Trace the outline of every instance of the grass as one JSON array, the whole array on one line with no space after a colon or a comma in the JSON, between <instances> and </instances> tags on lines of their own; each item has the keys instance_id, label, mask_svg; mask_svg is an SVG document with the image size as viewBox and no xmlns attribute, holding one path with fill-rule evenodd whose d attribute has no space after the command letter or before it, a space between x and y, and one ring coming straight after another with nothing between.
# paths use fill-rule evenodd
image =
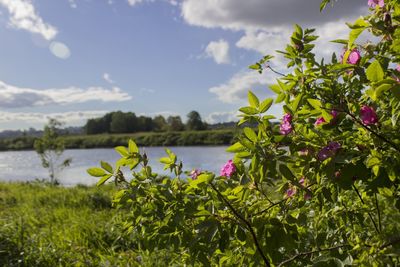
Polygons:
<instances>
[{"instance_id":1,"label":"grass","mask_svg":"<svg viewBox=\"0 0 400 267\"><path fill-rule=\"evenodd\" d=\"M169 261L168 254L163 252L158 255L148 255L144 252L139 252L134 241L124 234L118 223L123 215L121 211L114 210L111 206L112 186L105 186L100 188L83 186L78 186L69 188L52 186L39 183L0 183L0 266L128 266L142 265L147 266L158 265Z\"/></svg>"}]
</instances>

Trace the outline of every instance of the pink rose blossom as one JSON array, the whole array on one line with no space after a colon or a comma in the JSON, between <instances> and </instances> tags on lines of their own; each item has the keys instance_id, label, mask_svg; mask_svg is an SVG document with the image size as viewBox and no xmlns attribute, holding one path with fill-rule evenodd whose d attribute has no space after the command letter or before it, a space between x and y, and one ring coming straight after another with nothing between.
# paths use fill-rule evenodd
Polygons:
<instances>
[{"instance_id":1,"label":"pink rose blossom","mask_svg":"<svg viewBox=\"0 0 400 267\"><path fill-rule=\"evenodd\" d=\"M230 160L221 168L220 172L220 176L222 176L231 177L234 173L236 171L236 167L232 160Z\"/></svg>"},{"instance_id":2,"label":"pink rose blossom","mask_svg":"<svg viewBox=\"0 0 400 267\"><path fill-rule=\"evenodd\" d=\"M202 172L198 169L195 169L191 171L190 175L193 180L196 180L197 178L201 173Z\"/></svg>"},{"instance_id":3,"label":"pink rose blossom","mask_svg":"<svg viewBox=\"0 0 400 267\"><path fill-rule=\"evenodd\" d=\"M324 118L323 117L319 117L319 119L318 117L314 124L316 126L320 126L318 125L322 124L326 122Z\"/></svg>"},{"instance_id":4,"label":"pink rose blossom","mask_svg":"<svg viewBox=\"0 0 400 267\"><path fill-rule=\"evenodd\" d=\"M347 63L354 65L358 64L359 60L360 62L361 57L360 53L357 49L353 49L350 53L347 60Z\"/></svg>"},{"instance_id":5,"label":"pink rose blossom","mask_svg":"<svg viewBox=\"0 0 400 267\"><path fill-rule=\"evenodd\" d=\"M375 8L376 6L377 5L382 8L385 5L384 0L368 0L368 6L371 8Z\"/></svg>"},{"instance_id":6,"label":"pink rose blossom","mask_svg":"<svg viewBox=\"0 0 400 267\"><path fill-rule=\"evenodd\" d=\"M326 146L320 150L317 156L320 161L323 161L329 158L334 156L341 147L341 146L338 142L334 142L333 141L329 142L327 146Z\"/></svg>"},{"instance_id":7,"label":"pink rose blossom","mask_svg":"<svg viewBox=\"0 0 400 267\"><path fill-rule=\"evenodd\" d=\"M296 189L293 187L292 187L286 190L286 196L290 198L291 197L293 197L296 193Z\"/></svg>"},{"instance_id":8,"label":"pink rose blossom","mask_svg":"<svg viewBox=\"0 0 400 267\"><path fill-rule=\"evenodd\" d=\"M375 124L378 122L378 118L376 113L374 109L368 106L362 106L360 113L361 119L364 125L368 125Z\"/></svg>"},{"instance_id":9,"label":"pink rose blossom","mask_svg":"<svg viewBox=\"0 0 400 267\"><path fill-rule=\"evenodd\" d=\"M287 135L291 133L293 129L292 125L291 124L292 118L291 114L285 114L283 117L282 122L280 126L280 133L284 135Z\"/></svg>"}]
</instances>

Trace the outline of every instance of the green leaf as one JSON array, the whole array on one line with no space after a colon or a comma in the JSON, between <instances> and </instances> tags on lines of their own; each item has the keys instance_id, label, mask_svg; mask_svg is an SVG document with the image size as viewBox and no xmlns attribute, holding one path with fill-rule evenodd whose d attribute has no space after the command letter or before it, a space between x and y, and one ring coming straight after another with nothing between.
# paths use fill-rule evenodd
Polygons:
<instances>
[{"instance_id":1,"label":"green leaf","mask_svg":"<svg viewBox=\"0 0 400 267\"><path fill-rule=\"evenodd\" d=\"M117 146L116 148L115 146L115 151L119 153L121 156L126 157L129 155L127 148L123 146Z\"/></svg>"},{"instance_id":2,"label":"green leaf","mask_svg":"<svg viewBox=\"0 0 400 267\"><path fill-rule=\"evenodd\" d=\"M112 177L112 174L107 174L103 176L102 177L99 181L98 181L96 185L99 186L100 186L106 182L106 181Z\"/></svg>"},{"instance_id":3,"label":"green leaf","mask_svg":"<svg viewBox=\"0 0 400 267\"><path fill-rule=\"evenodd\" d=\"M287 179L291 181L294 181L295 179L295 177L292 172L286 165L282 164L280 164L278 169L279 173Z\"/></svg>"},{"instance_id":4,"label":"green leaf","mask_svg":"<svg viewBox=\"0 0 400 267\"><path fill-rule=\"evenodd\" d=\"M303 96L303 94L299 94L293 101L291 104L292 109L295 113L297 111L299 104Z\"/></svg>"},{"instance_id":5,"label":"green leaf","mask_svg":"<svg viewBox=\"0 0 400 267\"><path fill-rule=\"evenodd\" d=\"M286 95L283 91L282 93L279 93L275 101L275 103L280 103L285 99Z\"/></svg>"},{"instance_id":6,"label":"green leaf","mask_svg":"<svg viewBox=\"0 0 400 267\"><path fill-rule=\"evenodd\" d=\"M272 84L274 85L270 85L269 88L274 92L277 94L281 93L281 87L277 84Z\"/></svg>"},{"instance_id":7,"label":"green leaf","mask_svg":"<svg viewBox=\"0 0 400 267\"><path fill-rule=\"evenodd\" d=\"M254 115L259 113L258 110L252 107L243 107L238 110L247 115Z\"/></svg>"},{"instance_id":8,"label":"green leaf","mask_svg":"<svg viewBox=\"0 0 400 267\"><path fill-rule=\"evenodd\" d=\"M245 151L246 149L240 142L236 142L236 143L227 148L226 151L229 152L236 153Z\"/></svg>"},{"instance_id":9,"label":"green leaf","mask_svg":"<svg viewBox=\"0 0 400 267\"><path fill-rule=\"evenodd\" d=\"M273 102L273 99L269 98L265 100L260 104L260 113L263 113L267 111L271 106Z\"/></svg>"},{"instance_id":10,"label":"green leaf","mask_svg":"<svg viewBox=\"0 0 400 267\"><path fill-rule=\"evenodd\" d=\"M321 107L322 106L321 101L314 99L307 99L308 103L315 109L319 110Z\"/></svg>"},{"instance_id":11,"label":"green leaf","mask_svg":"<svg viewBox=\"0 0 400 267\"><path fill-rule=\"evenodd\" d=\"M171 164L171 159L168 157L162 157L164 158L160 158L159 161L164 164Z\"/></svg>"},{"instance_id":12,"label":"green leaf","mask_svg":"<svg viewBox=\"0 0 400 267\"><path fill-rule=\"evenodd\" d=\"M106 172L101 168L95 167L93 168L89 168L87 171L88 174L95 177L100 177L106 175Z\"/></svg>"},{"instance_id":13,"label":"green leaf","mask_svg":"<svg viewBox=\"0 0 400 267\"><path fill-rule=\"evenodd\" d=\"M257 142L257 135L251 128L247 127L246 126L243 130L244 133L247 138L254 143Z\"/></svg>"},{"instance_id":14,"label":"green leaf","mask_svg":"<svg viewBox=\"0 0 400 267\"><path fill-rule=\"evenodd\" d=\"M248 99L250 106L254 108L258 108L259 106L259 100L256 95L255 95L250 91L248 91Z\"/></svg>"},{"instance_id":15,"label":"green leaf","mask_svg":"<svg viewBox=\"0 0 400 267\"><path fill-rule=\"evenodd\" d=\"M110 173L113 173L113 169L111 165L109 163L102 161L100 163L102 168Z\"/></svg>"},{"instance_id":16,"label":"green leaf","mask_svg":"<svg viewBox=\"0 0 400 267\"><path fill-rule=\"evenodd\" d=\"M349 36L348 49L352 49L355 41L362 32L367 28L368 24L363 18L359 18L353 25L349 25L352 30L351 31ZM343 62L347 62L347 59L346 61Z\"/></svg>"},{"instance_id":17,"label":"green leaf","mask_svg":"<svg viewBox=\"0 0 400 267\"><path fill-rule=\"evenodd\" d=\"M372 82L376 82L381 81L384 77L384 72L379 62L380 61L375 60L375 61L371 63L368 67L366 71L367 78Z\"/></svg>"},{"instance_id":18,"label":"green leaf","mask_svg":"<svg viewBox=\"0 0 400 267\"><path fill-rule=\"evenodd\" d=\"M128 143L129 154L130 153L139 153L139 150L136 144L133 140L130 139Z\"/></svg>"}]
</instances>

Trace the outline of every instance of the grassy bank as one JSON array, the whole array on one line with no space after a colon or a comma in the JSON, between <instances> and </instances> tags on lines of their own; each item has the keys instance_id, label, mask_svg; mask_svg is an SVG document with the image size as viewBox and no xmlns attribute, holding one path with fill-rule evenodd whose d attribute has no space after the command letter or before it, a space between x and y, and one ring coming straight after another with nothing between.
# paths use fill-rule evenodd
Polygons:
<instances>
[{"instance_id":1,"label":"grassy bank","mask_svg":"<svg viewBox=\"0 0 400 267\"><path fill-rule=\"evenodd\" d=\"M122 227L116 227L122 213L111 208L111 197L113 190L111 186L106 186L101 188L81 186L70 188L57 187L34 183L0 183L0 266L7 266L136 266L141 263L145 266L158 265L172 260L168 258L168 252L150 256L143 252L139 253L134 241L123 234Z\"/></svg>"},{"instance_id":2,"label":"grassy bank","mask_svg":"<svg viewBox=\"0 0 400 267\"><path fill-rule=\"evenodd\" d=\"M232 129L230 130L217 130L195 131L169 132L156 133L152 132L129 134L111 134L89 135L74 135L64 136L60 137L65 140L65 147L70 149L79 148L109 148L127 144L128 139L134 139L137 144L141 146L185 146L208 145L229 145L233 143L238 133L237 130ZM33 149L33 146L35 138L27 136L10 139L0 139L0 150L26 150Z\"/></svg>"}]
</instances>

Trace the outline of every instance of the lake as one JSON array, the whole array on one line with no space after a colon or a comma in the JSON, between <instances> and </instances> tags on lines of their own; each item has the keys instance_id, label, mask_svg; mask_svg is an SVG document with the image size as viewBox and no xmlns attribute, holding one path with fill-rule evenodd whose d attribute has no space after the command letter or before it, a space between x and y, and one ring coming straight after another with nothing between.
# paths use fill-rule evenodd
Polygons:
<instances>
[{"instance_id":1,"label":"lake","mask_svg":"<svg viewBox=\"0 0 400 267\"><path fill-rule=\"evenodd\" d=\"M90 176L86 172L87 168L98 166L101 160L109 162L112 166L119 158L119 154L109 147L104 149L77 149L64 151L63 158L71 157L72 161L71 165L58 174L58 179L61 184L68 186L79 184L86 184L88 185L96 183L98 179ZM42 167L40 159L35 151L7 151L5 152L0 152L0 181L31 181L40 178L49 178L48 170ZM233 156L233 154L225 152L226 147L221 146L215 147L169 147L178 157L183 162L184 170L191 170L195 168L218 172L223 164ZM147 147L140 150L146 152L150 160L150 165L156 173L167 173L163 170L163 165L157 161L159 158L167 156L163 147Z\"/></svg>"}]
</instances>

